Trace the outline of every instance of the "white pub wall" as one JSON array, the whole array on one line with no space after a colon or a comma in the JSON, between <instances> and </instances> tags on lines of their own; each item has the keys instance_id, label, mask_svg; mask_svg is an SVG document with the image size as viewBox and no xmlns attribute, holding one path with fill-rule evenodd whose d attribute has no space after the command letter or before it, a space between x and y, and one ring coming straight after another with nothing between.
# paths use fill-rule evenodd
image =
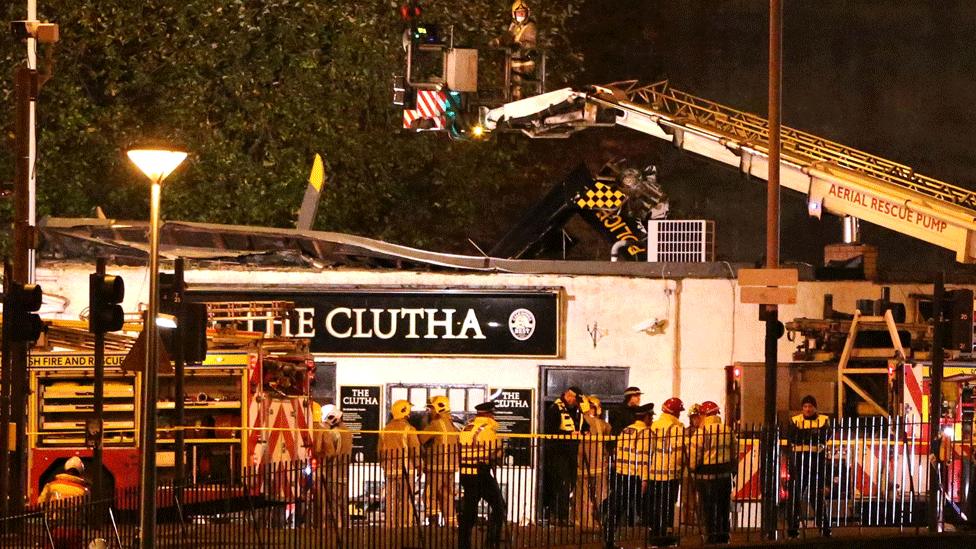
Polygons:
<instances>
[{"instance_id":1,"label":"white pub wall","mask_svg":"<svg viewBox=\"0 0 976 549\"><path fill-rule=\"evenodd\" d=\"M322 357L337 362L337 385L365 385L445 383L476 384L508 388L538 388L539 365L630 367L630 384L640 386L646 393L644 400L659 403L672 396L680 396L688 404L710 399L724 407L725 367L734 362L762 362L764 327L758 320L757 305L740 305L737 282L729 279L674 279L607 276L529 275L340 270L316 271L292 270L246 270L239 268L187 270L188 283L272 285L394 286L416 288L563 288L565 292L564 357L552 359L503 358L386 357ZM76 319L87 306L89 264L46 264L38 268L38 279L46 294L44 310L46 316ZM780 320L787 321L797 317L820 318L825 292L834 294L834 309L852 312L857 298L880 298L880 285L864 282L800 282L797 304L781 307ZM134 313L148 298L148 279L145 268L109 266L109 273L122 275L126 283L125 311ZM892 300L906 302L909 292L931 292L931 285L891 285ZM779 361L789 361L795 345L784 338L779 341ZM639 330L657 321L665 321L657 332Z\"/></svg>"}]
</instances>

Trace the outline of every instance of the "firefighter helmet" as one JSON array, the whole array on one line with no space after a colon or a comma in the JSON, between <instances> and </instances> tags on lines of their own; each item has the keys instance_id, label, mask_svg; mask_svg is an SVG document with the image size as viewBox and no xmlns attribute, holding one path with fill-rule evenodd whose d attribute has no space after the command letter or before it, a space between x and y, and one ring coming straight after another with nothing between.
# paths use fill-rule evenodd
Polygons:
<instances>
[{"instance_id":1,"label":"firefighter helmet","mask_svg":"<svg viewBox=\"0 0 976 549\"><path fill-rule=\"evenodd\" d=\"M332 427L338 426L342 419L343 415L342 411L338 408L334 406L331 406L331 409L326 412L323 418L323 422L327 424Z\"/></svg>"},{"instance_id":2,"label":"firefighter helmet","mask_svg":"<svg viewBox=\"0 0 976 549\"><path fill-rule=\"evenodd\" d=\"M681 411L685 410L683 403L681 399L674 397L666 400L662 406L662 410L664 413L668 413L675 416L679 415Z\"/></svg>"},{"instance_id":3,"label":"firefighter helmet","mask_svg":"<svg viewBox=\"0 0 976 549\"><path fill-rule=\"evenodd\" d=\"M406 400L398 400L392 404L391 409L391 415L394 420L398 419L402 419L408 417L410 413L412 407L410 402Z\"/></svg>"},{"instance_id":4,"label":"firefighter helmet","mask_svg":"<svg viewBox=\"0 0 976 549\"><path fill-rule=\"evenodd\" d=\"M84 473L85 467L83 462L79 456L73 456L67 460L64 466L65 471L75 470L79 474Z\"/></svg>"},{"instance_id":5,"label":"firefighter helmet","mask_svg":"<svg viewBox=\"0 0 976 549\"><path fill-rule=\"evenodd\" d=\"M515 0L512 6L511 13L513 19L517 19L516 14L517 11L522 10L525 12L523 21L524 20L528 19L530 15L530 9L528 4L523 0Z\"/></svg>"},{"instance_id":6,"label":"firefighter helmet","mask_svg":"<svg viewBox=\"0 0 976 549\"><path fill-rule=\"evenodd\" d=\"M597 415L602 415L602 405L600 399L594 396L588 396L586 400L588 400L591 408L594 409Z\"/></svg>"},{"instance_id":7,"label":"firefighter helmet","mask_svg":"<svg viewBox=\"0 0 976 549\"><path fill-rule=\"evenodd\" d=\"M697 403L692 404L688 411L689 417L702 415L702 405Z\"/></svg>"},{"instance_id":8,"label":"firefighter helmet","mask_svg":"<svg viewBox=\"0 0 976 549\"><path fill-rule=\"evenodd\" d=\"M450 412L450 401L448 397L442 395L433 397L430 401L429 407L433 412L437 414L441 414Z\"/></svg>"},{"instance_id":9,"label":"firefighter helmet","mask_svg":"<svg viewBox=\"0 0 976 549\"><path fill-rule=\"evenodd\" d=\"M720 408L715 402L711 401L706 401L700 404L700 413L705 416L719 415L720 411Z\"/></svg>"}]
</instances>

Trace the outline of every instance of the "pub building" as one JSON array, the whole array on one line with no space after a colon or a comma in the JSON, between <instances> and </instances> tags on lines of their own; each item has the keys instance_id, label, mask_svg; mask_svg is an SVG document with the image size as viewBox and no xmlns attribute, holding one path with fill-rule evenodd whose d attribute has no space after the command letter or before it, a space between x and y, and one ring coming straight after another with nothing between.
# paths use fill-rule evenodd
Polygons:
<instances>
[{"instance_id":1,"label":"pub building","mask_svg":"<svg viewBox=\"0 0 976 549\"><path fill-rule=\"evenodd\" d=\"M163 271L170 270L174 258L187 257L188 301L293 301L298 314L281 325L267 326L256 320L251 328L308 339L317 364L313 398L352 411L363 428L381 428L392 402L407 398L419 418L430 396L448 395L454 412L473 414L474 406L490 398L497 399L504 430L515 433L539 430L544 409L568 387L576 385L611 406L620 401L626 386L641 386L644 402L660 403L675 395L689 403L710 400L726 407L728 365L763 362L764 327L756 305L741 304L736 272L746 264L712 263L676 264L633 262L508 260L433 253L353 236L311 231L168 222L163 231ZM106 220L50 220L42 230L45 241L36 275L45 292L44 317L78 319L88 300L88 279L98 255L110 256L108 273L121 275L126 282L125 311L136 311L148 301L148 279L141 231L125 230ZM854 311L858 299L878 298L886 285L895 301L907 301L910 294L931 291L931 283L883 284L870 281L815 281L810 266L801 269L795 304L780 306L779 319L822 318L825 294L832 294L835 310ZM797 344L784 337L778 343L780 362L788 362ZM833 413L828 402L820 410Z\"/></svg>"}]
</instances>

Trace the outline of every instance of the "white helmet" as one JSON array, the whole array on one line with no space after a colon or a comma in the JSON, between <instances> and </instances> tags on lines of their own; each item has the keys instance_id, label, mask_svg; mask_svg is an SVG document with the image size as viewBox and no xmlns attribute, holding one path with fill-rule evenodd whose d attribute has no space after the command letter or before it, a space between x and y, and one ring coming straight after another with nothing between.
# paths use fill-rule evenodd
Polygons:
<instances>
[{"instance_id":1,"label":"white helmet","mask_svg":"<svg viewBox=\"0 0 976 549\"><path fill-rule=\"evenodd\" d=\"M327 423L327 418L328 414L332 412L336 408L334 404L324 404L320 406L320 409L316 419L324 425L328 424Z\"/></svg>"},{"instance_id":2,"label":"white helmet","mask_svg":"<svg viewBox=\"0 0 976 549\"><path fill-rule=\"evenodd\" d=\"M343 416L342 411L334 406L332 406L325 414L322 421L332 427L336 427L341 421Z\"/></svg>"},{"instance_id":3,"label":"white helmet","mask_svg":"<svg viewBox=\"0 0 976 549\"><path fill-rule=\"evenodd\" d=\"M85 467L83 462L79 456L73 456L65 462L64 468L65 472L73 469L76 470L79 474L85 472Z\"/></svg>"}]
</instances>

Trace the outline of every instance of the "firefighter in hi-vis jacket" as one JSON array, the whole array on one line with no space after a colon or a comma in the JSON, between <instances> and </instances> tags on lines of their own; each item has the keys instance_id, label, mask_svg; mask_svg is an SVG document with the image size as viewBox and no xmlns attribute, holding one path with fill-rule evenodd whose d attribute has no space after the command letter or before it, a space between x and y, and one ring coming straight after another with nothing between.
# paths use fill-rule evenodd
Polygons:
<instances>
[{"instance_id":1,"label":"firefighter in hi-vis jacket","mask_svg":"<svg viewBox=\"0 0 976 549\"><path fill-rule=\"evenodd\" d=\"M463 493L459 523L458 549L470 549L472 530L477 519L478 504L483 498L488 506L488 530L485 548L493 549L499 547L502 529L506 514L506 505L497 481L492 473L492 468L502 460L502 448L497 436L498 423L494 419L495 403L490 401L475 406L476 416L469 421L460 433L461 454L460 481Z\"/></svg>"},{"instance_id":2,"label":"firefighter in hi-vis jacket","mask_svg":"<svg viewBox=\"0 0 976 549\"><path fill-rule=\"evenodd\" d=\"M378 449L385 480L385 522L388 527L414 526L416 513L413 506L416 478L419 462L419 443L416 430L407 420L411 410L410 401L398 400L391 405L391 419L384 428L379 438Z\"/></svg>"},{"instance_id":3,"label":"firefighter in hi-vis jacket","mask_svg":"<svg viewBox=\"0 0 976 549\"><path fill-rule=\"evenodd\" d=\"M788 439L791 445L790 476L789 485L788 536L793 538L798 537L804 500L813 511L817 526L824 537L831 537L831 531L825 505L825 493L829 484L829 473L824 453L826 443L830 437L829 417L818 413L816 399L811 395L806 395L801 402L801 413L792 417L788 429Z\"/></svg>"},{"instance_id":4,"label":"firefighter in hi-vis jacket","mask_svg":"<svg viewBox=\"0 0 976 549\"><path fill-rule=\"evenodd\" d=\"M455 497L454 475L459 467L459 447L458 430L451 418L450 402L448 396L434 396L427 407L430 419L429 423L418 436L422 449L424 474L426 479L424 498L428 524L453 526L455 522L455 511L454 507Z\"/></svg>"},{"instance_id":5,"label":"firefighter in hi-vis jacket","mask_svg":"<svg viewBox=\"0 0 976 549\"><path fill-rule=\"evenodd\" d=\"M626 516L628 508L638 505L640 495L647 483L650 445L650 423L654 408L654 404L646 404L636 408L633 412L635 421L618 435L615 451L614 468L611 475L609 496L604 502L602 512L602 521L604 544L607 549L614 549L617 524L619 519Z\"/></svg>"},{"instance_id":6,"label":"firefighter in hi-vis jacket","mask_svg":"<svg viewBox=\"0 0 976 549\"><path fill-rule=\"evenodd\" d=\"M321 428L314 430L314 454L318 462L322 487L321 509L323 523L333 534L340 535L349 523L348 516L349 470L353 441L352 434L343 421L343 412L333 405L321 406Z\"/></svg>"},{"instance_id":7,"label":"firefighter in hi-vis jacket","mask_svg":"<svg viewBox=\"0 0 976 549\"><path fill-rule=\"evenodd\" d=\"M535 79L537 50L537 30L536 23L532 20L529 5L525 0L516 0L513 4L511 9L512 21L506 33L499 38L493 39L489 44L494 47L502 46L510 48L511 83L511 100L518 100L522 98L523 94L522 86L525 81Z\"/></svg>"},{"instance_id":8,"label":"firefighter in hi-vis jacket","mask_svg":"<svg viewBox=\"0 0 976 549\"><path fill-rule=\"evenodd\" d=\"M679 494L681 481L685 464L685 428L679 419L680 414L685 408L680 398L670 398L661 407L662 415L651 424L651 440L649 477L644 497L644 523L648 530L648 535L653 545L662 546L677 545L678 539L671 530L674 522L675 507Z\"/></svg>"},{"instance_id":9,"label":"firefighter in hi-vis jacket","mask_svg":"<svg viewBox=\"0 0 976 549\"><path fill-rule=\"evenodd\" d=\"M729 543L732 476L736 469L738 448L736 434L721 420L719 407L715 402L705 401L699 405L701 424L690 437L689 446L689 467L700 505L699 515L706 538L706 544Z\"/></svg>"},{"instance_id":10,"label":"firefighter in hi-vis jacket","mask_svg":"<svg viewBox=\"0 0 976 549\"><path fill-rule=\"evenodd\" d=\"M589 432L583 435L579 446L577 482L574 492L574 511L573 516L574 524L587 529L593 529L599 525L601 504L606 499L608 491L607 458L607 445L611 432L611 426L600 417L602 413L600 400L591 396L583 396L580 401L580 408L583 413L583 419L589 426Z\"/></svg>"},{"instance_id":11,"label":"firefighter in hi-vis jacket","mask_svg":"<svg viewBox=\"0 0 976 549\"><path fill-rule=\"evenodd\" d=\"M85 467L81 459L77 456L73 456L66 461L63 473L58 474L43 487L38 499L39 504L53 507L46 515L52 526L51 537L55 549L81 547L83 542L83 536L82 529L78 527L81 522L71 520L71 513L77 513L77 509L66 509L59 511L57 507L59 503L72 503L65 500L75 500L80 504L82 499L90 496L89 482L81 476L85 472Z\"/></svg>"}]
</instances>

